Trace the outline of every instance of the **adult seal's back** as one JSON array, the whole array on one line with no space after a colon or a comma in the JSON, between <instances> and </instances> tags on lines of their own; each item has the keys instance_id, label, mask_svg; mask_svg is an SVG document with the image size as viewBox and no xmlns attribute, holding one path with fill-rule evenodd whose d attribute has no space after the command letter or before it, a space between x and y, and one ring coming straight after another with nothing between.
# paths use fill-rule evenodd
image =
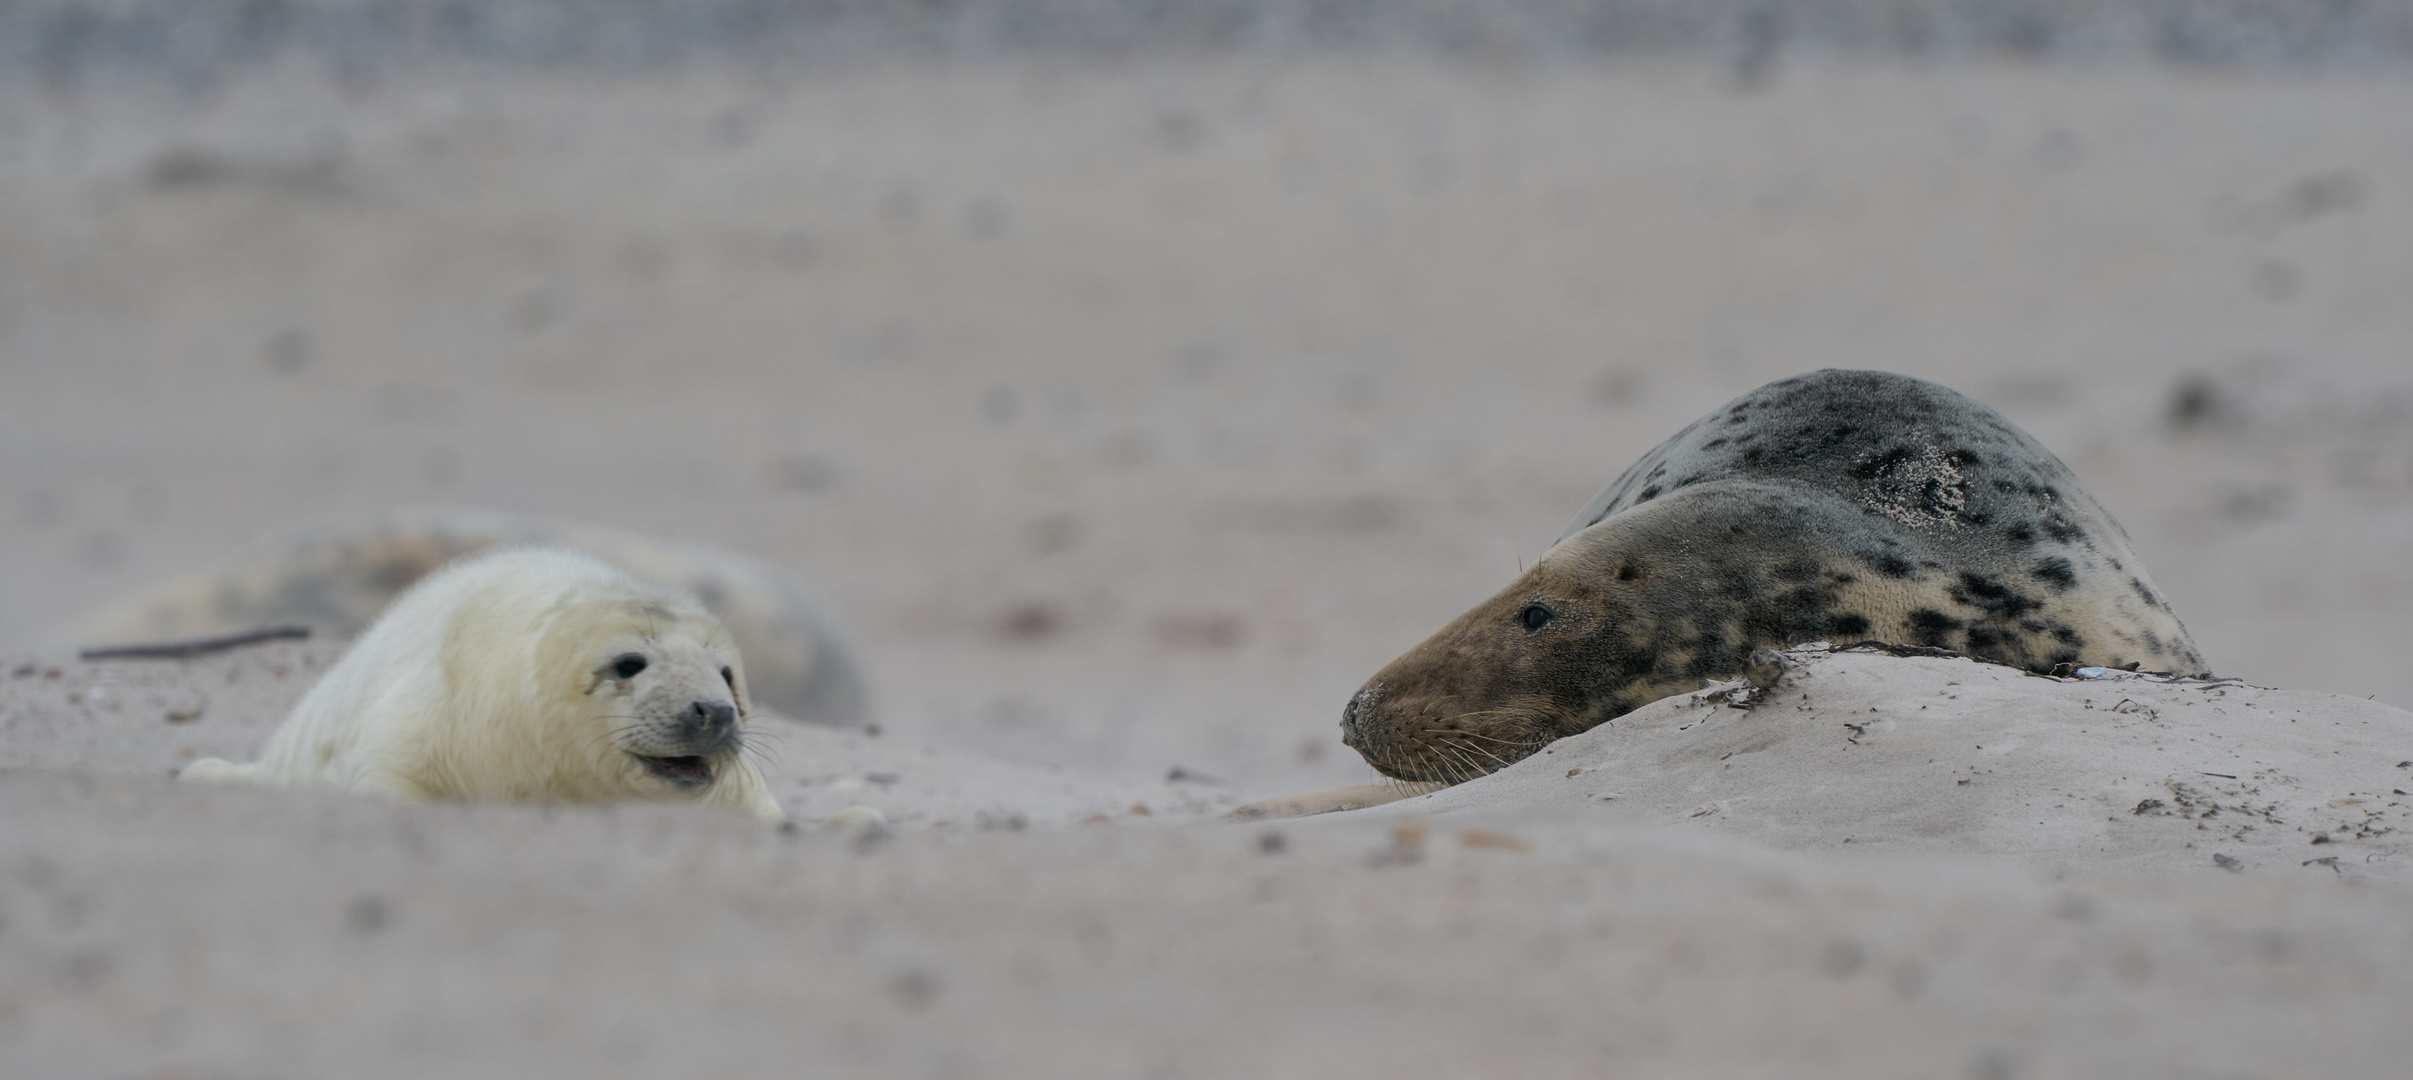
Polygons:
<instances>
[{"instance_id":1,"label":"adult seal's back","mask_svg":"<svg viewBox=\"0 0 2413 1080\"><path fill-rule=\"evenodd\" d=\"M2066 663L2202 674L2207 666L2117 525L2054 455L1991 409L1936 383L1880 372L1825 370L1765 385L1700 419L1644 456L1589 503L1531 571L1375 675L1343 710L1344 741L1390 778L1451 783L1486 773L1658 698L1742 674L1753 650L1820 640L1873 640L1943 648L2044 673Z\"/></svg>"}]
</instances>

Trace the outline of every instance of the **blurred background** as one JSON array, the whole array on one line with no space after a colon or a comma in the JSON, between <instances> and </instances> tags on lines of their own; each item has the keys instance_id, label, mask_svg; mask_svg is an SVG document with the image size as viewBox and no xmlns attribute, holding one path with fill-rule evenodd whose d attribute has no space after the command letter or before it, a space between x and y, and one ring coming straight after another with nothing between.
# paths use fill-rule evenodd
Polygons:
<instances>
[{"instance_id":1,"label":"blurred background","mask_svg":"<svg viewBox=\"0 0 2413 1080\"><path fill-rule=\"evenodd\" d=\"M1195 771L1263 793L1372 777L1336 739L1340 704L1378 666L1511 580L1599 485L1697 415L1765 381L1828 365L1882 368L1943 381L2001 410L2059 452L2116 515L2221 674L2413 705L2413 203L2413 5L2343 0L1501 0L1485 3L1270 0L487 0L0 0L0 647L54 647L83 613L311 522L402 504L462 504L606 524L743 551L794 572L830 596L859 643L883 727L1009 759L1101 772Z\"/></svg>"}]
</instances>

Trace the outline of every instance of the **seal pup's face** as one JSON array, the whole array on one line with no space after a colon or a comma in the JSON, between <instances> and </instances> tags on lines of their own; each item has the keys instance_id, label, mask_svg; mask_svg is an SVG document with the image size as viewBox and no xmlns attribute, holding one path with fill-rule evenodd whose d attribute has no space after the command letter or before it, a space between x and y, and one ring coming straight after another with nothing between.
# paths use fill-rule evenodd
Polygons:
<instances>
[{"instance_id":1,"label":"seal pup's face","mask_svg":"<svg viewBox=\"0 0 2413 1080\"><path fill-rule=\"evenodd\" d=\"M1343 741L1385 775L1402 780L1456 783L1499 770L1560 738L1579 733L1658 696L1650 674L1655 660L1638 638L1650 629L1634 599L1654 571L1642 561L1618 555L1580 535L1558 546L1508 588L1462 616L1376 674L1343 709Z\"/></svg>"},{"instance_id":2,"label":"seal pup's face","mask_svg":"<svg viewBox=\"0 0 2413 1080\"><path fill-rule=\"evenodd\" d=\"M635 790L666 793L702 794L735 765L745 749L746 726L750 713L741 666L734 646L716 624L656 609L621 632L590 637L578 653L585 691L610 751Z\"/></svg>"}]
</instances>

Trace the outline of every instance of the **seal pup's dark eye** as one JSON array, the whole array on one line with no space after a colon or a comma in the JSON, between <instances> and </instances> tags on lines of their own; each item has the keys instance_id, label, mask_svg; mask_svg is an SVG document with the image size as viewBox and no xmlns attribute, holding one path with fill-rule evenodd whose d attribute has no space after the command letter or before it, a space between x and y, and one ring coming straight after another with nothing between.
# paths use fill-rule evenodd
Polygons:
<instances>
[{"instance_id":1,"label":"seal pup's dark eye","mask_svg":"<svg viewBox=\"0 0 2413 1080\"><path fill-rule=\"evenodd\" d=\"M1537 631L1554 618L1554 613L1544 606L1536 604L1529 606L1522 611L1518 621L1529 631Z\"/></svg>"},{"instance_id":2,"label":"seal pup's dark eye","mask_svg":"<svg viewBox=\"0 0 2413 1080\"><path fill-rule=\"evenodd\" d=\"M719 670L725 683L734 689L734 681L733 672L731 668L725 666Z\"/></svg>"},{"instance_id":3,"label":"seal pup's dark eye","mask_svg":"<svg viewBox=\"0 0 2413 1080\"><path fill-rule=\"evenodd\" d=\"M612 669L617 678L624 679L633 678L647 667L647 658L637 654L628 654L620 657L615 661Z\"/></svg>"}]
</instances>

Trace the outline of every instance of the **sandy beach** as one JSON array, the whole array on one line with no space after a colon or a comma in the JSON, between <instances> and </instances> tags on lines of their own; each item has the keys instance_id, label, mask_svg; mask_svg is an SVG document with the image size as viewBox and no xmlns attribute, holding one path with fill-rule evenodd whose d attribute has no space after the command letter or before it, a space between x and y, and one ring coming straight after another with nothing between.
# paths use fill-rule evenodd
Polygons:
<instances>
[{"instance_id":1,"label":"sandy beach","mask_svg":"<svg viewBox=\"0 0 2413 1080\"><path fill-rule=\"evenodd\" d=\"M629 71L433 63L349 74L297 54L196 89L103 80L0 94L0 712L0 1071L13 1076L752 1075L973 1076L2383 1076L2402 1068L2413 992L2412 791L2413 473L2413 76L2396 66L1794 59L1757 74L1683 56L1507 63L1365 54L1306 58L884 60L780 69L699 63ZM1827 366L1884 368L1946 383L1994 407L2054 449L2115 515L2223 681L2054 680L1959 660L1816 651L1753 708L1680 694L1476 783L1370 810L1269 824L1219 820L1246 801L1376 778L1337 738L1341 705L1380 666L1513 578L1626 463L1711 408L1768 380ZM278 643L190 661L77 661L78 621L133 592L226 565L315 523L429 504L536 514L739 551L826 596L863 664L874 730L769 720L788 832L672 806L472 807L179 786L168 775L194 756L249 757L341 642ZM889 816L879 841L812 824L852 804Z\"/></svg>"}]
</instances>

